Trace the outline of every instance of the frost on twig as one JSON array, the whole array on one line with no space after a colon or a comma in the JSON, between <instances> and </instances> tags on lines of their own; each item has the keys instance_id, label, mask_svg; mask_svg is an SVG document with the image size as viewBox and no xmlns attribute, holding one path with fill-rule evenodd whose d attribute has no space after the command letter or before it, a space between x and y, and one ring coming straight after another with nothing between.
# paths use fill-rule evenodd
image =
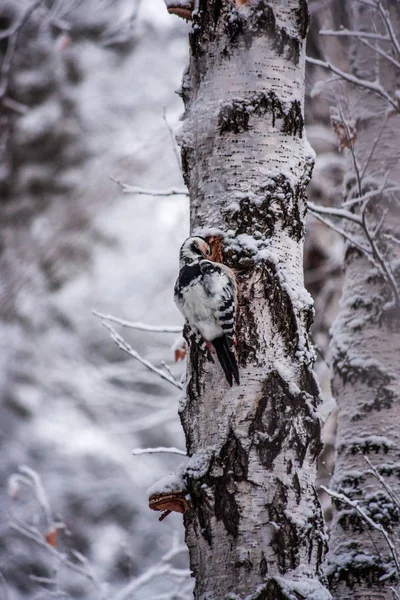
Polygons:
<instances>
[{"instance_id":1,"label":"frost on twig","mask_svg":"<svg viewBox=\"0 0 400 600\"><path fill-rule=\"evenodd\" d=\"M373 529L381 533L389 549L395 565L397 574L400 575L400 564L398 554L395 546L387 531L381 524L377 523L369 517L363 508L362 509L357 501L353 501L343 494L335 492L323 486L321 487L330 497L347 505L355 510L364 522L365 522Z\"/></svg>"},{"instance_id":2,"label":"frost on twig","mask_svg":"<svg viewBox=\"0 0 400 600\"><path fill-rule=\"evenodd\" d=\"M120 349L142 364L148 369L160 377L180 390L184 389L182 385L173 375L158 368L149 361L140 356L138 352L132 348L112 326L102 320L102 324L110 333L111 337Z\"/></svg>"},{"instance_id":3,"label":"frost on twig","mask_svg":"<svg viewBox=\"0 0 400 600\"><path fill-rule=\"evenodd\" d=\"M79 552L72 550L71 553L75 558L77 562L71 561L65 553L57 550L57 530L65 528L64 523L55 523L53 519L49 501L39 474L31 468L26 466L21 466L18 473L12 474L9 479L9 494L17 502L21 493L21 484L27 486L31 491L45 519L45 531L43 532L37 527L28 524L14 517L11 524L13 530L45 551L52 560L52 572L56 575L62 566L73 571L88 580L96 590L97 597L101 600L108 600L103 585L99 582L86 558ZM50 580L46 580L38 583L48 584Z\"/></svg>"},{"instance_id":4,"label":"frost on twig","mask_svg":"<svg viewBox=\"0 0 400 600\"><path fill-rule=\"evenodd\" d=\"M174 535L172 546L169 551L164 554L159 563L151 567L124 587L115 595L113 600L131 600L136 597L136 593L157 578L164 577L169 579L172 585L175 584L177 591L174 595L174 597L185 600L191 596L192 584L190 580L190 573L189 569L182 569L173 567L173 560L177 555L187 553L187 549L186 545L180 544ZM171 598L170 592L167 597Z\"/></svg>"},{"instance_id":5,"label":"frost on twig","mask_svg":"<svg viewBox=\"0 0 400 600\"><path fill-rule=\"evenodd\" d=\"M105 321L113 322L120 325L124 327L142 331L150 332L163 333L178 333L182 332L182 326L154 326L145 324L138 322L132 322L121 319L112 315L106 315L95 310L92 310L92 314L100 318Z\"/></svg>"},{"instance_id":6,"label":"frost on twig","mask_svg":"<svg viewBox=\"0 0 400 600\"><path fill-rule=\"evenodd\" d=\"M187 190L173 187L162 190L157 190L147 189L136 186L129 185L110 177L111 180L118 185L125 194L149 195L150 196L160 197L178 195L188 196Z\"/></svg>"},{"instance_id":7,"label":"frost on twig","mask_svg":"<svg viewBox=\"0 0 400 600\"><path fill-rule=\"evenodd\" d=\"M132 454L135 456L139 456L141 455L148 454L165 453L181 455L186 456L186 452L177 448L173 447L157 447L153 448L137 448L132 450Z\"/></svg>"},{"instance_id":8,"label":"frost on twig","mask_svg":"<svg viewBox=\"0 0 400 600\"><path fill-rule=\"evenodd\" d=\"M400 108L398 102L389 95L379 83L361 79L340 69L334 65L327 61L324 61L310 57L306 57L307 63L327 69L334 73L344 80L356 86L372 92L385 100L396 112L400 112Z\"/></svg>"}]
</instances>

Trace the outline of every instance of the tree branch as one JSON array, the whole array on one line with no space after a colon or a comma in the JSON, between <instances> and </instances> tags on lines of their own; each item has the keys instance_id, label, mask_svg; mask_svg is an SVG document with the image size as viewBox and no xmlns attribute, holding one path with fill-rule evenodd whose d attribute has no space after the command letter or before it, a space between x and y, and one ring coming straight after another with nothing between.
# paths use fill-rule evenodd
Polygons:
<instances>
[{"instance_id":1,"label":"tree branch","mask_svg":"<svg viewBox=\"0 0 400 600\"><path fill-rule=\"evenodd\" d=\"M365 511L359 506L357 501L353 501L343 494L335 492L329 489L324 486L320 486L329 496L346 504L352 508L356 510L356 511L364 521L368 523L371 527L382 534L389 548L393 558L396 568L398 574L400 574L400 565L399 560L396 549L386 530L382 525L377 523L367 515Z\"/></svg>"},{"instance_id":2,"label":"tree branch","mask_svg":"<svg viewBox=\"0 0 400 600\"><path fill-rule=\"evenodd\" d=\"M396 103L378 83L371 82L366 80L362 80L342 70L328 62L306 56L306 59L309 64L313 64L329 70L338 75L343 79L357 86L372 92L383 98L389 104L394 108L396 112L400 111L398 104Z\"/></svg>"},{"instance_id":3,"label":"tree branch","mask_svg":"<svg viewBox=\"0 0 400 600\"><path fill-rule=\"evenodd\" d=\"M164 447L157 447L155 448L137 448L132 451L132 455L137 456L147 454L165 453L182 455L183 456L187 456L187 453L185 451L172 447L168 448Z\"/></svg>"},{"instance_id":4,"label":"tree branch","mask_svg":"<svg viewBox=\"0 0 400 600\"><path fill-rule=\"evenodd\" d=\"M183 389L183 386L174 378L157 367L147 360L143 358L117 333L113 327L106 323L107 322L102 321L102 325L110 332L111 338L116 342L117 346L133 358L142 364L148 369L159 376L159 377L168 382L177 388L181 390Z\"/></svg>"},{"instance_id":5,"label":"tree branch","mask_svg":"<svg viewBox=\"0 0 400 600\"><path fill-rule=\"evenodd\" d=\"M319 34L323 36L348 37L372 39L389 42L390 40L389 35L386 36L372 32L356 31L345 29L341 29L339 30L320 30Z\"/></svg>"},{"instance_id":6,"label":"tree branch","mask_svg":"<svg viewBox=\"0 0 400 600\"><path fill-rule=\"evenodd\" d=\"M93 309L92 314L96 316L105 321L110 321L120 325L124 327L142 331L161 333L182 333L182 326L154 326L145 324L138 322L133 322L127 321L111 315L106 315L97 311Z\"/></svg>"},{"instance_id":7,"label":"tree branch","mask_svg":"<svg viewBox=\"0 0 400 600\"><path fill-rule=\"evenodd\" d=\"M161 197L167 196L180 195L189 196L187 190L172 187L164 190L153 190L129 185L121 182L117 180L110 176L110 179L120 187L125 194L150 195L150 196Z\"/></svg>"}]
</instances>

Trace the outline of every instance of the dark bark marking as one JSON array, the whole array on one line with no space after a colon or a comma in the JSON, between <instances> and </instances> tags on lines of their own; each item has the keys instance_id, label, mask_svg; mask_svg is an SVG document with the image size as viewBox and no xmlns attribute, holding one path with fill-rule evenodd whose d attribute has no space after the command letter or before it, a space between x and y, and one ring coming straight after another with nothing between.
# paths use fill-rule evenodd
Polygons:
<instances>
[{"instance_id":1,"label":"dark bark marking","mask_svg":"<svg viewBox=\"0 0 400 600\"><path fill-rule=\"evenodd\" d=\"M310 17L308 9L308 4L307 0L299 0L299 7L296 12L297 13L298 23L299 32L301 39L305 39L307 34L310 22Z\"/></svg>"},{"instance_id":2,"label":"dark bark marking","mask_svg":"<svg viewBox=\"0 0 400 600\"><path fill-rule=\"evenodd\" d=\"M231 429L228 435L227 440L221 449L220 454L212 457L206 474L200 477L187 477L187 486L190 493L194 512L198 514L201 535L205 538L208 543L212 544L212 529L210 525L213 517L223 522L228 533L237 538L240 516L239 509L235 497L237 483L247 479L248 469L248 456L240 441ZM212 489L213 504L209 499L207 490ZM213 475L214 471L219 472L222 468L222 475Z\"/></svg>"},{"instance_id":3,"label":"dark bark marking","mask_svg":"<svg viewBox=\"0 0 400 600\"><path fill-rule=\"evenodd\" d=\"M245 17L239 11L235 9L230 12L230 18L225 21L225 33L229 39L229 43L223 50L223 55L230 56L232 48L243 42L247 50L251 47L254 39L260 36L268 36L272 43L274 49L278 55L286 54L286 59L291 61L297 65L299 60L300 50L300 43L297 38L289 35L286 29L277 26L274 12L272 8L266 0L262 0L253 7L251 14Z\"/></svg>"},{"instance_id":4,"label":"dark bark marking","mask_svg":"<svg viewBox=\"0 0 400 600\"><path fill-rule=\"evenodd\" d=\"M340 564L328 564L327 575L330 591L334 591L338 584L343 581L350 590L365 582L369 588L373 586L375 590L386 589L388 582L393 583L398 583L398 578L395 573L396 570L391 556L379 556L367 553L362 553L356 546L356 544L350 544L346 551L346 561L342 558ZM386 578L391 572L393 573L390 577ZM385 576L385 581L380 580Z\"/></svg>"},{"instance_id":5,"label":"dark bark marking","mask_svg":"<svg viewBox=\"0 0 400 600\"><path fill-rule=\"evenodd\" d=\"M263 551L261 560L259 564L259 568L260 574L264 579L268 573L268 564Z\"/></svg>"},{"instance_id":6,"label":"dark bark marking","mask_svg":"<svg viewBox=\"0 0 400 600\"><path fill-rule=\"evenodd\" d=\"M271 545L275 553L279 570L282 574L295 568L300 564L300 556L298 551L299 545L299 538L297 526L286 516L286 512L288 501L288 495L286 486L280 480L276 480L276 489L273 502L267 506L269 515L269 520L277 524L278 528L275 532Z\"/></svg>"},{"instance_id":7,"label":"dark bark marking","mask_svg":"<svg viewBox=\"0 0 400 600\"><path fill-rule=\"evenodd\" d=\"M301 498L301 487L298 475L296 472L292 478L292 482L293 490L294 490L297 504L299 505Z\"/></svg>"},{"instance_id":8,"label":"dark bark marking","mask_svg":"<svg viewBox=\"0 0 400 600\"><path fill-rule=\"evenodd\" d=\"M318 455L321 447L319 440L320 426L319 420L312 418L309 413L309 408L305 402L303 394L294 395L290 393L287 383L281 378L277 372L273 371L266 377L254 417L249 427L249 433L258 452L261 462L268 470L272 470L275 459L282 452L285 445L295 447L300 468L308 450L315 459ZM305 435L299 434L293 424L294 418L300 414L306 431ZM286 411L287 407L291 408L290 414Z\"/></svg>"},{"instance_id":9,"label":"dark bark marking","mask_svg":"<svg viewBox=\"0 0 400 600\"><path fill-rule=\"evenodd\" d=\"M400 519L399 511L389 496L384 491L378 490L373 494L368 494L368 500L364 501L362 507L366 514L377 523L382 525L390 534L393 526L398 524ZM362 532L366 530L370 530L370 526L360 517L356 511L350 508L344 503L335 498L334 503L338 511L341 513L339 517L339 523L345 531ZM337 486L338 491L343 493L349 496L349 491ZM362 493L361 490L357 490L358 494ZM349 497L354 497L351 493Z\"/></svg>"},{"instance_id":10,"label":"dark bark marking","mask_svg":"<svg viewBox=\"0 0 400 600\"><path fill-rule=\"evenodd\" d=\"M353 455L358 453L367 454L373 453L377 454L381 452L386 454L390 451L391 446L385 438L373 437L367 438L348 443L343 443L337 446L337 452L339 455L344 454L351 454Z\"/></svg>"},{"instance_id":11,"label":"dark bark marking","mask_svg":"<svg viewBox=\"0 0 400 600\"><path fill-rule=\"evenodd\" d=\"M352 421L359 421L374 410L379 411L391 408L395 399L395 393L391 388L392 380L390 376L387 372L381 370L378 366L370 365L365 368L352 365L346 353L335 350L334 367L336 374L340 376L344 384L349 383L355 384L358 380L375 391L370 398L357 404L357 413L352 416Z\"/></svg>"},{"instance_id":12,"label":"dark bark marking","mask_svg":"<svg viewBox=\"0 0 400 600\"><path fill-rule=\"evenodd\" d=\"M234 100L223 105L220 110L218 117L218 126L221 134L228 132L237 133L250 130L250 115L263 116L268 113L271 113L274 128L276 124L276 119L283 119L282 130L285 134L296 136L302 138L304 123L300 102L296 100L290 103L290 107L288 109L273 91L266 93L260 93L244 100Z\"/></svg>"}]
</instances>

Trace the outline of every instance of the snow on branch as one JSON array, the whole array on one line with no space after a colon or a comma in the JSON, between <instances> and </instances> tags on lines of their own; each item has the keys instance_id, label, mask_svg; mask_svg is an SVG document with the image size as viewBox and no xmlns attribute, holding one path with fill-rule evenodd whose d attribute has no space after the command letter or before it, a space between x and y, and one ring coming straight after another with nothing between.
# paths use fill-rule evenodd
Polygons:
<instances>
[{"instance_id":1,"label":"snow on branch","mask_svg":"<svg viewBox=\"0 0 400 600\"><path fill-rule=\"evenodd\" d=\"M365 511L360 507L358 502L350 500L348 497L341 493L337 493L322 485L321 489L327 493L330 497L343 503L354 509L363 520L373 529L382 534L389 548L396 567L397 574L400 575L400 564L398 555L394 544L383 525L377 523L367 515Z\"/></svg>"},{"instance_id":2,"label":"snow on branch","mask_svg":"<svg viewBox=\"0 0 400 600\"><path fill-rule=\"evenodd\" d=\"M396 112L400 112L400 108L398 102L389 95L379 83L361 79L351 74L344 71L333 65L329 61L324 61L307 56L306 59L309 64L312 64L329 70L350 83L370 91L383 98Z\"/></svg>"},{"instance_id":3,"label":"snow on branch","mask_svg":"<svg viewBox=\"0 0 400 600\"><path fill-rule=\"evenodd\" d=\"M147 189L139 187L126 184L117 180L112 177L109 178L120 187L124 194L128 194L147 195L157 197L162 197L178 195L188 196L189 195L187 190L173 187L162 190L157 190Z\"/></svg>"},{"instance_id":4,"label":"snow on branch","mask_svg":"<svg viewBox=\"0 0 400 600\"><path fill-rule=\"evenodd\" d=\"M142 331L150 332L163 333L182 333L182 326L154 326L145 324L138 322L132 322L121 319L112 315L106 315L95 310L92 310L92 314L96 316L105 321L109 321L120 325L124 327Z\"/></svg>"},{"instance_id":5,"label":"snow on branch","mask_svg":"<svg viewBox=\"0 0 400 600\"><path fill-rule=\"evenodd\" d=\"M55 578L61 565L77 573L89 581L95 587L99 600L108 600L103 586L96 577L86 558L78 552L73 550L71 553L80 564L70 560L65 553L57 551L57 530L65 527L64 523L55 523L52 517L52 513L45 489L38 473L30 467L25 466L21 466L18 473L12 474L8 481L8 491L13 500L17 500L19 496L21 484L25 485L31 489L34 497L45 516L46 524L46 532L44 533L34 526L26 523L14 517L10 527L24 538L33 542L54 559L54 562L51 569ZM48 584L51 579L43 578L43 581L36 580L40 583Z\"/></svg>"},{"instance_id":6,"label":"snow on branch","mask_svg":"<svg viewBox=\"0 0 400 600\"><path fill-rule=\"evenodd\" d=\"M158 368L149 361L140 356L137 351L134 350L115 330L111 325L102 320L102 324L110 333L111 337L120 349L142 364L148 369L159 376L162 379L166 381L180 390L184 389L182 385L176 378L169 373L162 370Z\"/></svg>"},{"instance_id":7,"label":"snow on branch","mask_svg":"<svg viewBox=\"0 0 400 600\"><path fill-rule=\"evenodd\" d=\"M187 455L185 451L178 449L174 447L156 447L154 448L137 448L132 450L132 454L135 456L138 456L146 454L167 453L171 454L175 454L185 456Z\"/></svg>"},{"instance_id":8,"label":"snow on branch","mask_svg":"<svg viewBox=\"0 0 400 600\"><path fill-rule=\"evenodd\" d=\"M385 41L390 41L389 35L382 35L374 32L360 31L349 30L344 28L345 29L333 30L320 30L319 34L323 36L330 36L362 38L372 39L376 40Z\"/></svg>"},{"instance_id":9,"label":"snow on branch","mask_svg":"<svg viewBox=\"0 0 400 600\"><path fill-rule=\"evenodd\" d=\"M114 596L114 600L132 600L135 593L155 579L162 577L169 577L183 592L182 587L186 581L185 589L190 582L190 570L174 568L171 563L174 558L178 555L187 552L187 545L179 544L175 536L171 549L165 553L158 564L151 567L141 575L132 581L121 590ZM189 588L185 590L188 598L190 594Z\"/></svg>"},{"instance_id":10,"label":"snow on branch","mask_svg":"<svg viewBox=\"0 0 400 600\"><path fill-rule=\"evenodd\" d=\"M382 486L389 495L396 507L400 510L400 500L396 496L391 488L380 474L376 468L371 462L368 457L364 453L363 457L365 461L366 461L370 468L372 473Z\"/></svg>"}]
</instances>

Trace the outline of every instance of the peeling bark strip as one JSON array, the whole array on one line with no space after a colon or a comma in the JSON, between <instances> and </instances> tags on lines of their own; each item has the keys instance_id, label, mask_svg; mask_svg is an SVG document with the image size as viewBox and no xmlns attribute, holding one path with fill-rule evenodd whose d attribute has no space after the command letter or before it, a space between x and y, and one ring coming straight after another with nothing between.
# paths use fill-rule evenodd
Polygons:
<instances>
[{"instance_id":1,"label":"peeling bark strip","mask_svg":"<svg viewBox=\"0 0 400 600\"><path fill-rule=\"evenodd\" d=\"M333 388L339 407L335 473L331 487L356 502L368 517L385 528L398 551L400 535L400 514L398 500L400 496L400 315L393 310L393 292L381 273L357 248L349 247L346 254L344 285L340 311L333 327L332 345L334 364ZM382 117L387 109L385 101L360 88L346 90L346 105L354 110L348 117L354 120L357 139L354 145L355 160L361 171L367 166L359 186L354 169L354 161L349 153L345 200L351 200L372 189L384 188L368 205L366 216L370 231L377 232L375 239L378 249L392 267L394 279L400 287L399 245L394 242L400 238L399 192L386 193L385 188L398 188L400 183L398 140L400 136L400 118L391 115L383 129ZM327 573L334 598L338 600L387 600L395 597L391 588L399 592L400 578L395 559L382 533L374 529L347 504L335 500ZM354 40L351 52L353 74L369 81L379 82L389 94L398 90L398 71L387 60ZM377 34L386 34L386 30L377 11L356 2L347 1L350 18L350 29L356 31L373 31ZM382 4L382 11L387 9L397 38L400 31L400 7L398 2L389 0ZM354 241L366 244L366 237L359 227L348 227L348 222L344 226ZM353 205L354 215L361 215L362 208L359 203ZM379 480L379 476L385 477L385 486ZM386 173L386 186L381 186Z\"/></svg>"},{"instance_id":2,"label":"peeling bark strip","mask_svg":"<svg viewBox=\"0 0 400 600\"><path fill-rule=\"evenodd\" d=\"M191 195L191 233L223 236L223 260L236 271L240 290L237 332L241 385L228 388L219 366L208 362L194 345L190 349L187 378L187 395L180 412L191 463L199 466L183 475L191 498L191 509L185 513L186 538L190 551L191 568L196 578L195 598L203 600L242 599L273 600L316 597L327 600L330 596L317 579L327 538L315 489L315 460L320 450L319 391L313 371L314 354L307 338L313 315L312 300L304 288L302 257L307 185L313 168L313 153L305 137L303 115L304 77L304 41L308 24L307 4L300 0L247 2L240 6L228 0L201 0L193 12L190 65L183 82L184 122L180 138L184 176Z\"/></svg>"}]
</instances>

